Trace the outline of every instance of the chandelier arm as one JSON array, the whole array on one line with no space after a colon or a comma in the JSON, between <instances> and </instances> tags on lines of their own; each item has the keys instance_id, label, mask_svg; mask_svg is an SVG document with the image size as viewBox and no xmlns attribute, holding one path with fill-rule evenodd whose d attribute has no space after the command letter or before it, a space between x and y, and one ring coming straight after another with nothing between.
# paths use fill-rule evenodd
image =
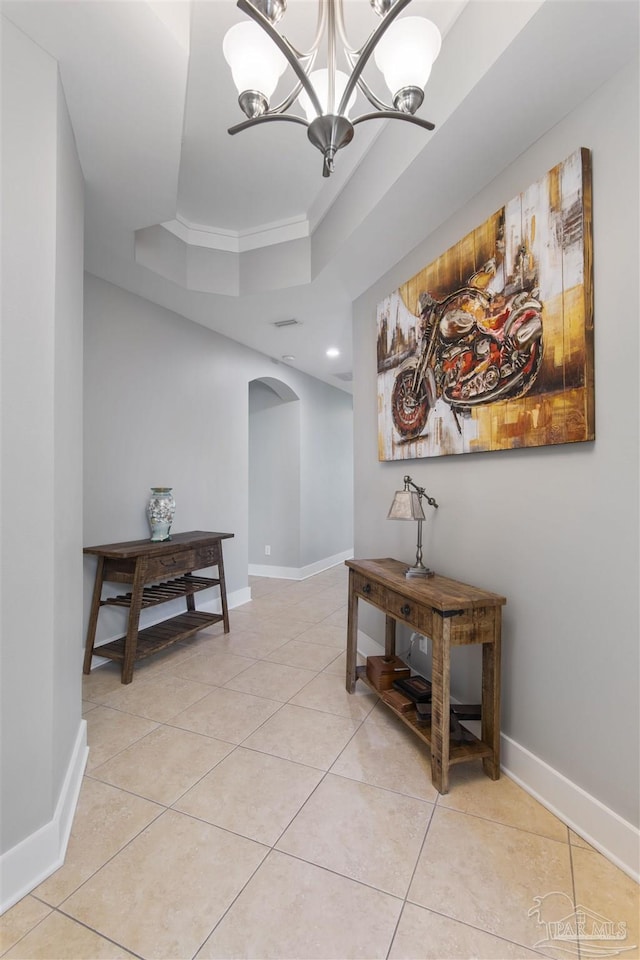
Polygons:
<instances>
[{"instance_id":1,"label":"chandelier arm","mask_svg":"<svg viewBox=\"0 0 640 960\"><path fill-rule=\"evenodd\" d=\"M392 104L389 104L379 99L369 87L361 76L358 81L358 86L367 99L378 111L385 112L395 112L395 109Z\"/></svg>"},{"instance_id":2,"label":"chandelier arm","mask_svg":"<svg viewBox=\"0 0 640 960\"><path fill-rule=\"evenodd\" d=\"M361 75L357 82L358 87L373 106L377 109L383 111L389 111L395 109L392 104L387 104L376 96ZM345 49L345 55L352 69L354 68L357 62L357 52L352 50Z\"/></svg>"},{"instance_id":3,"label":"chandelier arm","mask_svg":"<svg viewBox=\"0 0 640 960\"><path fill-rule=\"evenodd\" d=\"M335 15L336 3L329 3L328 8L327 31L327 72L328 76L327 99L327 105L326 109L328 114L333 115L336 113L336 91L335 87L336 75L336 32ZM340 5L340 0L335 0L338 5Z\"/></svg>"},{"instance_id":4,"label":"chandelier arm","mask_svg":"<svg viewBox=\"0 0 640 960\"><path fill-rule=\"evenodd\" d=\"M338 36L344 48L347 57L350 58L350 54L357 54L357 49L352 47L348 39L344 22L344 10L342 0L337 0L336 7L336 17L335 17ZM354 67L355 61L351 63Z\"/></svg>"},{"instance_id":5,"label":"chandelier arm","mask_svg":"<svg viewBox=\"0 0 640 960\"><path fill-rule=\"evenodd\" d=\"M358 60L350 75L337 111L338 115L343 115L350 98L361 74L376 46L383 35L400 13L412 0L395 0L395 2L362 47L358 54ZM239 5L247 0L238 0Z\"/></svg>"},{"instance_id":6,"label":"chandelier arm","mask_svg":"<svg viewBox=\"0 0 640 960\"><path fill-rule=\"evenodd\" d=\"M285 121L300 124L309 127L308 122L302 118L294 115L284 114L266 113L251 119L244 121L229 128L227 132L232 135L243 131L251 127L268 122L275 121Z\"/></svg>"},{"instance_id":7,"label":"chandelier arm","mask_svg":"<svg viewBox=\"0 0 640 960\"><path fill-rule=\"evenodd\" d=\"M278 114L282 113L291 107L301 91L302 87L301 83L297 82L293 89L285 99L279 104L269 109L268 114Z\"/></svg>"},{"instance_id":8,"label":"chandelier arm","mask_svg":"<svg viewBox=\"0 0 640 960\"><path fill-rule=\"evenodd\" d=\"M315 57L318 51L322 37L324 33L327 16L327 5L326 0L318 0L318 13L316 29L316 33L307 53L300 52L286 37L284 38L290 47L296 54L301 59L307 58L313 55Z\"/></svg>"},{"instance_id":9,"label":"chandelier arm","mask_svg":"<svg viewBox=\"0 0 640 960\"><path fill-rule=\"evenodd\" d=\"M249 0L237 0L237 7L257 23L267 34L285 57L307 93L317 114L322 115L322 108L317 95L293 49L285 39L277 32L268 19L257 10ZM397 0L398 4L408 2L410 0Z\"/></svg>"},{"instance_id":10,"label":"chandelier arm","mask_svg":"<svg viewBox=\"0 0 640 960\"><path fill-rule=\"evenodd\" d=\"M307 52L300 51L284 34L282 36L284 41L299 60L308 60L316 57L324 31L327 15L326 0L318 0L318 16L315 36Z\"/></svg>"},{"instance_id":11,"label":"chandelier arm","mask_svg":"<svg viewBox=\"0 0 640 960\"><path fill-rule=\"evenodd\" d=\"M413 123L425 129L430 130L435 129L435 124L429 121L420 118L413 115L394 110L383 110L378 112L363 115L351 121L353 126L365 121L373 119L395 119L402 120Z\"/></svg>"},{"instance_id":12,"label":"chandelier arm","mask_svg":"<svg viewBox=\"0 0 640 960\"><path fill-rule=\"evenodd\" d=\"M388 104L378 98L373 92L361 76L358 80L358 86L369 102L378 110L383 112L396 111L392 104Z\"/></svg>"},{"instance_id":13,"label":"chandelier arm","mask_svg":"<svg viewBox=\"0 0 640 960\"><path fill-rule=\"evenodd\" d=\"M275 114L282 113L290 108L297 98L302 88L302 84L298 81L287 97L278 104L267 111L270 114ZM300 57L306 61L305 68L309 74L315 62L317 51L313 51L308 54L300 54Z\"/></svg>"}]
</instances>

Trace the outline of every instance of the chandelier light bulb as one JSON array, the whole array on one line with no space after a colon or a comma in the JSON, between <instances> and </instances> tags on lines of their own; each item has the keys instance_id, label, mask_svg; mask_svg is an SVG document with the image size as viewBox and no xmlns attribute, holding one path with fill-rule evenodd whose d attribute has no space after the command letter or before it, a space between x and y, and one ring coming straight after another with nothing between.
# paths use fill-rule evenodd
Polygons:
<instances>
[{"instance_id":1,"label":"chandelier light bulb","mask_svg":"<svg viewBox=\"0 0 640 960\"><path fill-rule=\"evenodd\" d=\"M241 22L231 27L224 37L223 44L223 54L231 69L234 82L239 94L249 91L254 91L263 95L268 101L274 92L279 79L286 69L287 61L280 51L259 26L253 22Z\"/></svg>"},{"instance_id":2,"label":"chandelier light bulb","mask_svg":"<svg viewBox=\"0 0 640 960\"><path fill-rule=\"evenodd\" d=\"M377 66L383 74L386 83L394 98L403 90L414 88L424 90L430 74L432 66L440 51L441 41L440 32L434 23L422 17L408 17L394 21L381 39L374 52L374 58Z\"/></svg>"},{"instance_id":3,"label":"chandelier light bulb","mask_svg":"<svg viewBox=\"0 0 640 960\"><path fill-rule=\"evenodd\" d=\"M335 75L335 103L328 105L329 87L329 74L327 69L321 69L310 74L309 79L316 92L322 108L323 115L333 115L336 111L349 78L342 71L336 70ZM313 121L317 114L304 88L299 95L298 100L306 115L309 122ZM343 115L348 117L349 111L353 108L356 98L355 90Z\"/></svg>"}]
</instances>

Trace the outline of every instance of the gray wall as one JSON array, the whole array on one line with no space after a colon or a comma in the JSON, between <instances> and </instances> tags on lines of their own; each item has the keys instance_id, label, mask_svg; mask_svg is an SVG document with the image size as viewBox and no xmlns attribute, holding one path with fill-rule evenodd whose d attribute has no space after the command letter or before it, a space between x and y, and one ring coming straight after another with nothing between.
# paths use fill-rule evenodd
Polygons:
<instances>
[{"instance_id":1,"label":"gray wall","mask_svg":"<svg viewBox=\"0 0 640 960\"><path fill-rule=\"evenodd\" d=\"M1 804L2 852L7 851L53 819L74 746L81 730L82 596L81 562L82 438L82 279L83 182L55 61L3 19L2 40L3 81L2 100L2 364L1 368L2 484L2 603L2 701Z\"/></svg>"},{"instance_id":2,"label":"gray wall","mask_svg":"<svg viewBox=\"0 0 640 960\"><path fill-rule=\"evenodd\" d=\"M300 562L303 567L311 564L320 558L329 557L350 549L353 545L353 470L354 426L353 403L351 395L332 388L321 381L309 377L308 401L301 406L301 535Z\"/></svg>"},{"instance_id":3,"label":"gray wall","mask_svg":"<svg viewBox=\"0 0 640 960\"><path fill-rule=\"evenodd\" d=\"M283 399L270 387L259 381L253 381L249 387L249 563L254 564L298 568L300 564L300 401L296 399ZM270 556L265 555L265 545L270 545Z\"/></svg>"},{"instance_id":4,"label":"gray wall","mask_svg":"<svg viewBox=\"0 0 640 960\"><path fill-rule=\"evenodd\" d=\"M357 301L354 308L355 367L354 372L355 462L355 547L357 556L395 556L408 561L416 554L414 525L384 521L392 496L407 471L441 503L426 530L426 561L442 573L506 595L503 656L503 732L633 824L638 824L639 693L638 596L639 415L638 390L638 62L622 71L548 133L451 218ZM581 145L592 149L595 288L596 441L592 443L379 464L376 446L376 303ZM452 692L464 701L478 695L478 650L455 650ZM365 615L361 627L381 643L383 635L380 619ZM428 202L434 184L425 184L425 196L415 196L415 209Z\"/></svg>"},{"instance_id":5,"label":"gray wall","mask_svg":"<svg viewBox=\"0 0 640 960\"><path fill-rule=\"evenodd\" d=\"M85 275L84 541L86 545L148 537L145 505L152 485L173 486L177 505L173 530L206 529L233 532L235 538L224 543L225 569L229 593L247 588L249 549L249 419L248 384L256 379L277 377L300 397L301 429L321 434L324 418L337 423L335 409L345 412L343 430L350 420L351 396L335 389L91 275ZM307 472L324 478L320 510L315 502L314 534L303 562L311 562L345 551L351 546L351 524L343 519L352 512L352 482L349 462L334 471L338 480L348 472L349 484L334 481L325 446L312 457L306 452ZM101 612L97 642L119 631L118 610ZM85 557L85 621L96 562ZM324 504L336 501L338 505L328 522ZM327 523L329 529L320 534L321 523Z\"/></svg>"},{"instance_id":6,"label":"gray wall","mask_svg":"<svg viewBox=\"0 0 640 960\"><path fill-rule=\"evenodd\" d=\"M353 408L351 395L333 388L314 378L306 378L304 395L301 402L296 402L282 390L285 400L263 384L252 384L250 450L250 563L262 566L302 568L350 549L353 542ZM265 543L272 547L271 556L264 556ZM292 506L297 510L297 523L292 520Z\"/></svg>"}]
</instances>

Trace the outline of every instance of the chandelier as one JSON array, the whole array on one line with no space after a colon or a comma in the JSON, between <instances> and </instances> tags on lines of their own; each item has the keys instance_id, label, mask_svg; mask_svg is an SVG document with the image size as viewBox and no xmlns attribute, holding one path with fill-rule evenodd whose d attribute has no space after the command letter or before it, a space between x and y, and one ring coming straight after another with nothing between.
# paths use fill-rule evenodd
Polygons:
<instances>
[{"instance_id":1,"label":"chandelier","mask_svg":"<svg viewBox=\"0 0 640 960\"><path fill-rule=\"evenodd\" d=\"M433 131L435 125L414 115L424 100L424 89L441 44L439 29L430 21L421 17L397 18L412 0L369 0L380 21L359 50L350 45L345 30L342 0L318 0L318 21L315 37L308 53L299 52L275 27L287 9L285 0L238 0L237 7L252 19L234 25L224 37L223 51L239 93L238 103L248 119L230 128L228 132L233 135L250 127L272 121L288 121L306 126L308 138L323 154L323 177L333 173L335 153L353 139L355 126L369 119L400 119ZM363 71L372 55L391 93L392 103L386 103L377 97L363 77ZM294 87L281 103L271 107L269 100L288 64L297 78ZM376 110L350 120L349 113L355 103L357 87ZM322 41L326 35L326 68L313 70ZM349 74L337 68L339 42ZM307 117L288 112L297 102Z\"/></svg>"}]
</instances>

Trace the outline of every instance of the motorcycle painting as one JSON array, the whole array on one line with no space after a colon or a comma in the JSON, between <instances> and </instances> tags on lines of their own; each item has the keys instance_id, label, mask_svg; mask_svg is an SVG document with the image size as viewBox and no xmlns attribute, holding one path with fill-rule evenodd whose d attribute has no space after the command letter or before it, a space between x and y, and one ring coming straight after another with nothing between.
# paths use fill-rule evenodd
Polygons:
<instances>
[{"instance_id":1,"label":"motorcycle painting","mask_svg":"<svg viewBox=\"0 0 640 960\"><path fill-rule=\"evenodd\" d=\"M589 151L583 149L573 154L378 305L378 359L379 459L389 460L522 447L593 439L593 341L591 263L591 192Z\"/></svg>"}]
</instances>

